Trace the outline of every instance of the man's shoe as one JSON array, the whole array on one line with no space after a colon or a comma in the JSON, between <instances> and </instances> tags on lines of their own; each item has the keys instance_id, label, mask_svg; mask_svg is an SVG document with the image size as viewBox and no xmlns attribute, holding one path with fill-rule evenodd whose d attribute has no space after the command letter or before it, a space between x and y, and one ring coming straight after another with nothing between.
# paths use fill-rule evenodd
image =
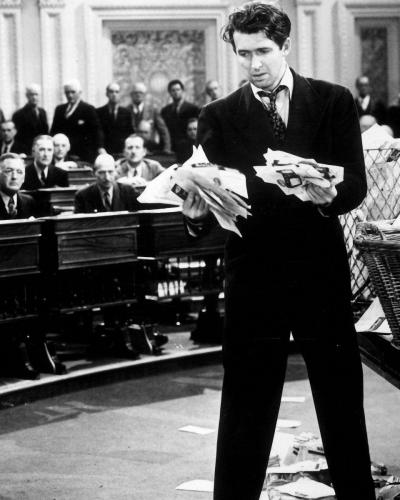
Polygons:
<instances>
[{"instance_id":1,"label":"man's shoe","mask_svg":"<svg viewBox=\"0 0 400 500\"><path fill-rule=\"evenodd\" d=\"M29 357L33 366L39 371L43 373L56 374L65 374L67 371L65 365L58 360L56 353L52 354L46 341L41 341L37 342L33 341L28 341L27 345Z\"/></svg>"},{"instance_id":2,"label":"man's shoe","mask_svg":"<svg viewBox=\"0 0 400 500\"><path fill-rule=\"evenodd\" d=\"M153 346L147 334L145 326L140 324L130 324L127 328L129 335L130 341L134 349L143 354L153 354Z\"/></svg>"},{"instance_id":3,"label":"man's shoe","mask_svg":"<svg viewBox=\"0 0 400 500\"><path fill-rule=\"evenodd\" d=\"M115 333L114 346L112 354L120 357L131 359L136 359L140 358L140 352L136 345L132 341L130 333L126 327L121 328L116 326Z\"/></svg>"}]
</instances>

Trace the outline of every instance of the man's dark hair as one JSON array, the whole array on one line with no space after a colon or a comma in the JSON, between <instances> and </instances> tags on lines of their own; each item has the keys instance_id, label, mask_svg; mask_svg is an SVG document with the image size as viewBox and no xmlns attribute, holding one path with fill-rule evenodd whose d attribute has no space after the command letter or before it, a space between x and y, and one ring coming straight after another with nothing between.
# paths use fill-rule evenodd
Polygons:
<instances>
[{"instance_id":1,"label":"man's dark hair","mask_svg":"<svg viewBox=\"0 0 400 500\"><path fill-rule=\"evenodd\" d=\"M266 37L272 40L281 48L286 39L290 36L291 23L287 14L277 7L258 2L249 2L233 12L228 19L228 23L222 28L222 38L225 42L230 43L236 52L236 49L233 37L234 32L239 32L249 34L264 32Z\"/></svg>"},{"instance_id":2,"label":"man's dark hair","mask_svg":"<svg viewBox=\"0 0 400 500\"><path fill-rule=\"evenodd\" d=\"M173 86L178 84L179 86L180 84L181 89L184 90L184 85L181 80L177 79L173 79L175 80L171 80L168 84L168 85L167 89L169 93L172 87Z\"/></svg>"}]
</instances>

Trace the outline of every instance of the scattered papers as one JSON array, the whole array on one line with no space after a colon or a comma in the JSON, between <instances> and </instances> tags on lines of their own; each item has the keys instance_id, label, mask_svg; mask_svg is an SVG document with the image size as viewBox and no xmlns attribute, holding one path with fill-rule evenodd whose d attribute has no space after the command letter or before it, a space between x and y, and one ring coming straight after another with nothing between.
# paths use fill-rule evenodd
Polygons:
<instances>
[{"instance_id":1,"label":"scattered papers","mask_svg":"<svg viewBox=\"0 0 400 500\"><path fill-rule=\"evenodd\" d=\"M197 434L202 435L206 435L214 432L214 430L197 426L192 425L188 425L178 429L179 431Z\"/></svg>"},{"instance_id":2,"label":"scattered papers","mask_svg":"<svg viewBox=\"0 0 400 500\"><path fill-rule=\"evenodd\" d=\"M316 454L324 455L324 451L322 442L321 438L312 433L308 432L303 432L297 436L295 436L294 441L295 443L293 449L294 453L299 456L303 455L309 452Z\"/></svg>"},{"instance_id":3,"label":"scattered papers","mask_svg":"<svg viewBox=\"0 0 400 500\"><path fill-rule=\"evenodd\" d=\"M328 469L327 463L325 459L321 459L317 461L307 460L298 462L288 465L284 465L276 467L268 467L267 472L269 474L295 474L301 472L311 472L324 470Z\"/></svg>"},{"instance_id":4,"label":"scattered papers","mask_svg":"<svg viewBox=\"0 0 400 500\"><path fill-rule=\"evenodd\" d=\"M368 150L365 156L365 163L367 168L369 168L375 164L396 161L400 155L400 140L395 138L388 134L384 127L376 124L371 127L362 133L362 144L364 150Z\"/></svg>"},{"instance_id":5,"label":"scattered papers","mask_svg":"<svg viewBox=\"0 0 400 500\"><path fill-rule=\"evenodd\" d=\"M301 422L297 420L292 420L278 419L277 423L277 427L280 428L296 428L300 426L301 424Z\"/></svg>"},{"instance_id":6,"label":"scattered papers","mask_svg":"<svg viewBox=\"0 0 400 500\"><path fill-rule=\"evenodd\" d=\"M277 185L287 195L294 195L303 201L309 201L310 199L306 189L309 184L313 184L325 188L338 184L343 181L343 167L323 164L319 164L311 159L305 159L285 152L268 149L267 153L264 156L266 160L266 166L255 166L256 175L261 178L264 182Z\"/></svg>"},{"instance_id":7,"label":"scattered papers","mask_svg":"<svg viewBox=\"0 0 400 500\"><path fill-rule=\"evenodd\" d=\"M203 492L213 492L213 481L205 480L201 479L197 479L195 480L194 480L183 483L176 487L176 490L194 491Z\"/></svg>"},{"instance_id":8,"label":"scattered papers","mask_svg":"<svg viewBox=\"0 0 400 500\"><path fill-rule=\"evenodd\" d=\"M306 477L302 477L296 481L286 484L279 486L275 486L273 489L281 493L285 493L292 496L296 498L311 499L321 499L334 498L335 492L332 488L328 486L323 483L315 481Z\"/></svg>"},{"instance_id":9,"label":"scattered papers","mask_svg":"<svg viewBox=\"0 0 400 500\"><path fill-rule=\"evenodd\" d=\"M355 325L356 332L366 332L366 331L378 333L382 335L388 335L392 336L390 328L386 319L385 315L378 297L376 297L373 301L369 307L360 318Z\"/></svg>"},{"instance_id":10,"label":"scattered papers","mask_svg":"<svg viewBox=\"0 0 400 500\"><path fill-rule=\"evenodd\" d=\"M137 198L140 203L163 203L181 206L183 202L187 197L189 192L193 192L199 195L205 202L221 226L225 229L232 231L241 236L236 224L238 217L248 218L250 208L244 200L248 197L245 176L236 170L230 169L224 169L209 163L200 145L198 149L194 148L194 152L191 158L180 167L176 165L171 166L148 184L142 194Z\"/></svg>"},{"instance_id":11,"label":"scattered papers","mask_svg":"<svg viewBox=\"0 0 400 500\"><path fill-rule=\"evenodd\" d=\"M292 453L294 441L294 435L289 433L275 432L274 438L270 454L270 457L278 457L280 463L284 463ZM270 465L277 462L276 460L272 461L270 459Z\"/></svg>"},{"instance_id":12,"label":"scattered papers","mask_svg":"<svg viewBox=\"0 0 400 500\"><path fill-rule=\"evenodd\" d=\"M285 396L281 398L281 402L289 402L300 403L304 403L305 401L305 397L303 396Z\"/></svg>"}]
</instances>

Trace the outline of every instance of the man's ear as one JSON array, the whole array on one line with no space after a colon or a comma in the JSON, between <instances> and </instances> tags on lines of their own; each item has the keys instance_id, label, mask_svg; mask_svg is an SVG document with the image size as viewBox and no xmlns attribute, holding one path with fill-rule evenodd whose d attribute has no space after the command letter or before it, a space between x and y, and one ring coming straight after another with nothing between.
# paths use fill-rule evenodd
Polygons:
<instances>
[{"instance_id":1,"label":"man's ear","mask_svg":"<svg viewBox=\"0 0 400 500\"><path fill-rule=\"evenodd\" d=\"M282 51L284 56L287 56L289 53L291 49L291 40L289 36L284 42L282 46Z\"/></svg>"}]
</instances>

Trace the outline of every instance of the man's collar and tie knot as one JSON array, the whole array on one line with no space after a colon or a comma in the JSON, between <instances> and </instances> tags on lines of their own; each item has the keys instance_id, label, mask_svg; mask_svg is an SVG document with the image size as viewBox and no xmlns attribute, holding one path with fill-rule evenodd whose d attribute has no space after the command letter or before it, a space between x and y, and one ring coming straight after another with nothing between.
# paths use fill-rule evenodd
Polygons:
<instances>
[{"instance_id":1,"label":"man's collar and tie knot","mask_svg":"<svg viewBox=\"0 0 400 500\"><path fill-rule=\"evenodd\" d=\"M272 91L268 92L262 90L257 92L261 100L261 101L268 113L269 118L273 129L274 136L278 144L282 144L284 140L286 132L286 127L285 123L280 115L277 110L276 105L276 100L279 93L284 90L287 89L287 85L280 85Z\"/></svg>"}]
</instances>

